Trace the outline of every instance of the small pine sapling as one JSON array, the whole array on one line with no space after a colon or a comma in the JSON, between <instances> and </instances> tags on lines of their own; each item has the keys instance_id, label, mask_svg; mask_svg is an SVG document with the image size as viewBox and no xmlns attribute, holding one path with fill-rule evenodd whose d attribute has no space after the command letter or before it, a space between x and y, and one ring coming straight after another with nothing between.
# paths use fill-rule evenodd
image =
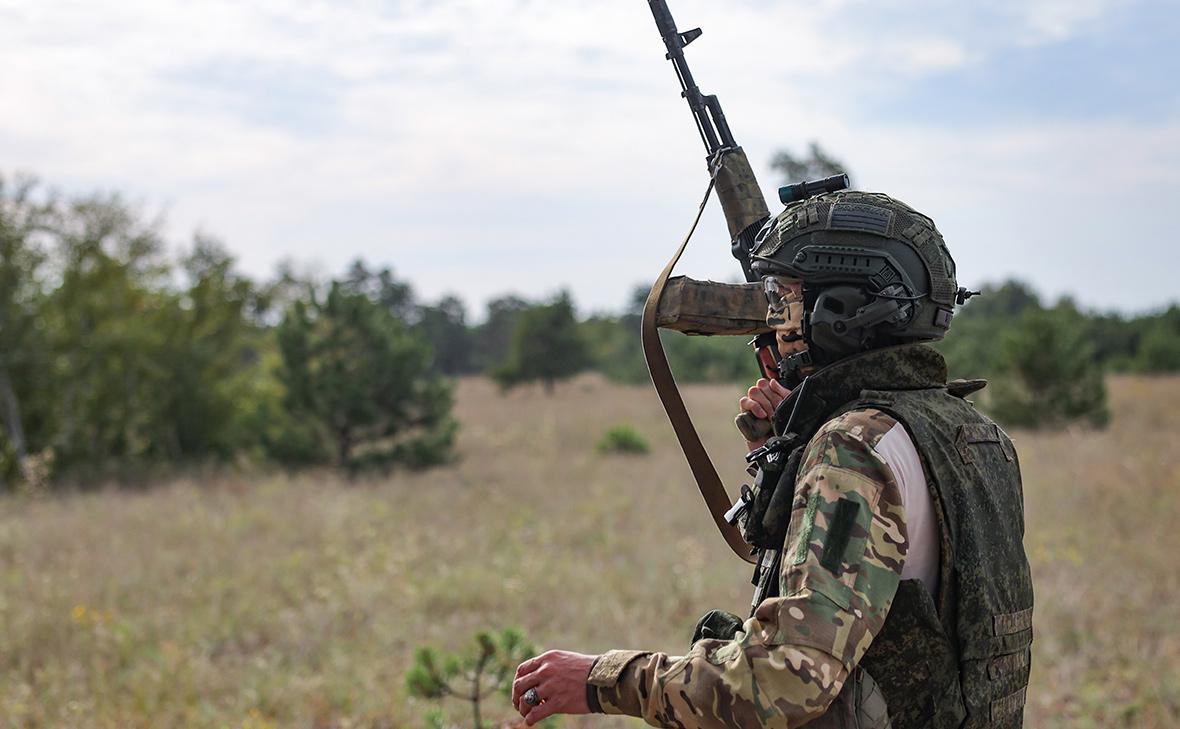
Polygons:
<instances>
[{"instance_id":1,"label":"small pine sapling","mask_svg":"<svg viewBox=\"0 0 1180 729\"><path fill-rule=\"evenodd\" d=\"M474 650L463 653L446 653L432 647L422 647L416 653L414 663L406 676L406 686L411 696L440 701L448 697L470 702L474 729L485 729L488 725L483 722L484 700L497 693L508 698L517 665L537 653L518 630L506 629L495 636L483 630L473 636ZM436 707L429 712L426 720L431 729L442 729L446 726L440 709Z\"/></svg>"}]
</instances>

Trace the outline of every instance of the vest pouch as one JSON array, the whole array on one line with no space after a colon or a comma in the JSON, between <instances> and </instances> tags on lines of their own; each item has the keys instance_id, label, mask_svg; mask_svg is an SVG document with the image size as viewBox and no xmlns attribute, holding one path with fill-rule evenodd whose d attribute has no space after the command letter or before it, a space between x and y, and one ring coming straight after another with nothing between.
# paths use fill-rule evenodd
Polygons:
<instances>
[{"instance_id":1,"label":"vest pouch","mask_svg":"<svg viewBox=\"0 0 1180 729\"><path fill-rule=\"evenodd\" d=\"M805 445L790 448L797 436L789 434L778 439L783 443L782 449L773 455L773 460L764 458L756 461L757 473L751 497L751 503L738 524L745 541L759 549L782 550L788 528L795 488L795 481Z\"/></svg>"},{"instance_id":2,"label":"vest pouch","mask_svg":"<svg viewBox=\"0 0 1180 729\"><path fill-rule=\"evenodd\" d=\"M964 645L959 669L966 685L970 688L965 697L972 718L966 727L987 727L991 729L1019 729L1023 724L1023 712L1030 673L1032 632L1032 608L1014 612L991 615L986 633Z\"/></svg>"},{"instance_id":3,"label":"vest pouch","mask_svg":"<svg viewBox=\"0 0 1180 729\"><path fill-rule=\"evenodd\" d=\"M954 729L961 726L967 714L963 699L955 657L938 616L932 596L919 580L909 579L900 582L885 624L860 663L878 682L887 704L893 729Z\"/></svg>"},{"instance_id":4,"label":"vest pouch","mask_svg":"<svg viewBox=\"0 0 1180 729\"><path fill-rule=\"evenodd\" d=\"M762 531L767 537L770 549L782 549L786 538L793 506L796 479L806 444L795 447L790 452L774 490L771 495L761 516Z\"/></svg>"}]
</instances>

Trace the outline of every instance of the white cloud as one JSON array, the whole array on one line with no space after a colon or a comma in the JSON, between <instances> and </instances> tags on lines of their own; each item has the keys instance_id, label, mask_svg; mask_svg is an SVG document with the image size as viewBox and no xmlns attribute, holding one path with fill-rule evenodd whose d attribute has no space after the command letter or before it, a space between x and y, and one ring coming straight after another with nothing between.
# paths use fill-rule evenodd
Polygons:
<instances>
[{"instance_id":1,"label":"white cloud","mask_svg":"<svg viewBox=\"0 0 1180 729\"><path fill-rule=\"evenodd\" d=\"M1052 42L1064 40L1077 33L1084 27L1097 21L1116 8L1131 4L1126 0L1038 0L1037 2L1019 3L1018 8L1025 26L1024 40L1029 43Z\"/></svg>"},{"instance_id":2,"label":"white cloud","mask_svg":"<svg viewBox=\"0 0 1180 729\"><path fill-rule=\"evenodd\" d=\"M538 293L568 282L592 306L618 304L633 281L649 277L683 226L703 183L703 157L647 9L632 0L602 2L487 0L307 3L151 0L99 4L0 0L0 93L7 111L0 119L0 155L7 168L26 168L73 189L115 188L167 209L178 238L198 225L224 237L250 271L261 275L284 256L321 261L332 270L357 254L394 265L431 295L455 288L456 272L495 272L464 293L481 298L509 289ZM702 25L707 33L688 50L702 89L719 92L736 133L757 160L783 144L818 138L853 163L863 183L895 191L955 226L978 226L971 200L997 207L1046 187L1044 169L1062 175L1070 195L1086 196L1085 175L1175 185L1173 161L1161 162L1145 140L1176 146L1175 129L1084 123L970 131L929 128L919 108L908 123L851 127L840 112L870 87L878 91L980 62L1016 43L1051 42L1083 30L1116 5L1100 1L1004 3L989 16L1005 23L972 23L972 12L942 3L673 1L682 29ZM685 262L700 275L729 276L719 215L701 233L714 238ZM278 106L254 109L250 95L300 94L320 90L288 101L297 109L315 104L313 129ZM1094 145L1119 144L1121 151L1110 167L1090 163ZM262 88L224 78L237 70L261 70ZM291 83L267 88L268 73ZM956 232L967 241L983 240L969 229Z\"/></svg>"}]
</instances>

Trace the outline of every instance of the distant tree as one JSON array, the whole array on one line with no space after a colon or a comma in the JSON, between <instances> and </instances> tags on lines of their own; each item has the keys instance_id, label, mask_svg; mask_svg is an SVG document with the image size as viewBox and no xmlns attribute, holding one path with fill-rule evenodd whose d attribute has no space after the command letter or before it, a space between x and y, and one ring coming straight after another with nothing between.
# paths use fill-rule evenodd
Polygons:
<instances>
[{"instance_id":1,"label":"distant tree","mask_svg":"<svg viewBox=\"0 0 1180 729\"><path fill-rule=\"evenodd\" d=\"M206 236L196 236L192 251L180 262L186 284L170 304L161 365L167 368L170 385L162 390L162 403L166 410L164 442L170 457L228 456L252 438L242 427L242 419L253 403L253 384L259 370L264 331L253 323L250 314L259 308L254 283L234 271L234 260L220 243Z\"/></svg>"},{"instance_id":2,"label":"distant tree","mask_svg":"<svg viewBox=\"0 0 1180 729\"><path fill-rule=\"evenodd\" d=\"M662 332L662 339L671 365L679 380L686 382L736 382L751 383L758 379L760 372L753 352L746 338L730 336L687 336L674 332Z\"/></svg>"},{"instance_id":3,"label":"distant tree","mask_svg":"<svg viewBox=\"0 0 1180 729\"><path fill-rule=\"evenodd\" d=\"M434 367L445 375L458 375L472 372L472 352L473 338L471 329L467 326L465 306L461 300L452 295L444 297L436 305L420 305L418 311L418 320L414 328L431 346L434 356Z\"/></svg>"},{"instance_id":4,"label":"distant tree","mask_svg":"<svg viewBox=\"0 0 1180 729\"><path fill-rule=\"evenodd\" d=\"M397 279L388 267L377 270L370 270L364 262L358 259L351 266L346 274L337 284L342 291L363 295L403 322L410 324L416 322L419 316L412 288L409 283Z\"/></svg>"},{"instance_id":5,"label":"distant tree","mask_svg":"<svg viewBox=\"0 0 1180 729\"><path fill-rule=\"evenodd\" d=\"M282 362L280 377L287 390L287 407L294 421L309 424L330 445L334 462L351 468L398 463L423 467L446 459L456 426L449 416L452 400L448 384L432 369L430 348L369 291L363 293L347 281L333 282L323 300L297 301L277 329Z\"/></svg>"},{"instance_id":6,"label":"distant tree","mask_svg":"<svg viewBox=\"0 0 1180 729\"><path fill-rule=\"evenodd\" d=\"M42 407L52 426L51 444L62 463L92 470L170 454L167 444L168 391L175 386L167 365L167 341L175 320L175 294L168 290L170 267L164 256L158 221L147 221L118 195L92 195L58 208L53 224L53 262L58 285L47 298L43 313L52 358L48 367L56 387Z\"/></svg>"},{"instance_id":7,"label":"distant tree","mask_svg":"<svg viewBox=\"0 0 1180 729\"><path fill-rule=\"evenodd\" d=\"M490 301L487 305L487 314L485 322L474 329L472 333L473 342L472 363L477 371L490 372L505 362L511 349L513 336L520 313L530 307L529 303L520 297L509 295Z\"/></svg>"},{"instance_id":8,"label":"distant tree","mask_svg":"<svg viewBox=\"0 0 1180 729\"><path fill-rule=\"evenodd\" d=\"M618 315L608 315L602 314L589 317L578 325L582 340L586 343L588 363L613 381L635 384L648 381L648 374L641 347L640 328L642 309L651 284L641 284L634 287L623 311Z\"/></svg>"},{"instance_id":9,"label":"distant tree","mask_svg":"<svg viewBox=\"0 0 1180 729\"><path fill-rule=\"evenodd\" d=\"M287 260L277 264L275 276L269 280L257 283L255 287L255 306L251 314L256 323L263 326L275 326L297 300L307 300L321 287L314 274L298 270L294 262Z\"/></svg>"},{"instance_id":10,"label":"distant tree","mask_svg":"<svg viewBox=\"0 0 1180 729\"><path fill-rule=\"evenodd\" d=\"M148 220L117 195L92 195L65 201L36 196L27 181L0 196L0 337L0 424L6 424L1 440L0 473L6 472L5 459L19 463L24 451L46 475L50 466L80 477L111 470L124 474L146 461L230 456L250 444L242 414L254 409L254 391L245 384L258 378L263 327L252 283L232 270L232 258L216 243L200 235L178 269L165 255L158 222Z\"/></svg>"},{"instance_id":11,"label":"distant tree","mask_svg":"<svg viewBox=\"0 0 1180 729\"><path fill-rule=\"evenodd\" d=\"M1083 316L1068 303L1048 310L1029 310L998 336L998 378L990 389L989 409L1002 423L1025 427L1059 427L1075 421L1099 427L1106 425L1109 419L1102 367L1095 363L1093 342L1089 340Z\"/></svg>"},{"instance_id":12,"label":"distant tree","mask_svg":"<svg viewBox=\"0 0 1180 729\"><path fill-rule=\"evenodd\" d=\"M649 286L641 285L634 288L625 310L621 315L591 317L579 325L588 349L588 359L592 366L614 381L635 384L649 382L649 375L643 355L639 331L642 309L648 294ZM673 371L680 382L751 382L759 376L753 355L744 338L720 336L686 336L677 332L661 331L660 336Z\"/></svg>"},{"instance_id":13,"label":"distant tree","mask_svg":"<svg viewBox=\"0 0 1180 729\"><path fill-rule=\"evenodd\" d=\"M539 381L544 384L546 392L552 392L556 381L567 378L587 367L587 349L581 338L571 298L567 292L563 292L550 302L531 306L519 313L506 361L492 373L503 388L510 388L521 383Z\"/></svg>"},{"instance_id":14,"label":"distant tree","mask_svg":"<svg viewBox=\"0 0 1180 729\"><path fill-rule=\"evenodd\" d=\"M983 286L982 295L970 299L968 304L971 315L1001 320L1018 317L1028 311L1042 308L1040 298L1030 284L1012 278L997 286Z\"/></svg>"},{"instance_id":15,"label":"distant tree","mask_svg":"<svg viewBox=\"0 0 1180 729\"><path fill-rule=\"evenodd\" d=\"M1180 371L1180 307L1173 305L1166 311L1157 317L1146 327L1138 346L1133 365L1137 371L1148 373L1164 373Z\"/></svg>"},{"instance_id":16,"label":"distant tree","mask_svg":"<svg viewBox=\"0 0 1180 729\"><path fill-rule=\"evenodd\" d=\"M32 478L29 463L29 445L25 424L26 413L21 401L44 370L45 347L44 332L34 325L43 299L39 276L46 256L34 239L44 228L49 209L47 204L36 200L36 182L30 178L19 177L8 181L0 175L0 427L0 489L15 474L26 480Z\"/></svg>"},{"instance_id":17,"label":"distant tree","mask_svg":"<svg viewBox=\"0 0 1180 729\"><path fill-rule=\"evenodd\" d=\"M842 162L831 156L819 146L817 142L811 141L806 156L797 156L787 150L779 150L772 159L770 165L772 169L780 173L783 184L788 184L828 177L848 170Z\"/></svg>"},{"instance_id":18,"label":"distant tree","mask_svg":"<svg viewBox=\"0 0 1180 729\"><path fill-rule=\"evenodd\" d=\"M1087 326L1091 340L1102 344L1095 349L1096 360L1109 370L1128 370L1134 366L1135 357L1146 329L1143 322L1123 314L1113 313L1095 314L1089 316Z\"/></svg>"},{"instance_id":19,"label":"distant tree","mask_svg":"<svg viewBox=\"0 0 1180 729\"><path fill-rule=\"evenodd\" d=\"M600 372L613 381L634 384L648 382L648 375L642 352L638 325L631 326L626 315L616 316L601 314L589 317L578 324L579 337L586 345L588 367Z\"/></svg>"},{"instance_id":20,"label":"distant tree","mask_svg":"<svg viewBox=\"0 0 1180 729\"><path fill-rule=\"evenodd\" d=\"M1009 280L997 286L983 286L981 295L971 298L955 315L946 338L936 345L947 359L949 371L952 377L990 377L996 375L1000 365L1000 354L996 343L1003 333L1016 325L1022 315L1030 311L1040 311L1042 307L1039 297L1029 285L1021 281Z\"/></svg>"}]
</instances>

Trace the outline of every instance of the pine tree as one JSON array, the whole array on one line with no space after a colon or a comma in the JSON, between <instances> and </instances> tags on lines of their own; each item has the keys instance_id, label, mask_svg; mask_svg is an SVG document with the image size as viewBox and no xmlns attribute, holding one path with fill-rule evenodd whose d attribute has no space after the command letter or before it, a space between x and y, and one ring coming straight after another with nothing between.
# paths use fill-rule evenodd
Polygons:
<instances>
[{"instance_id":1,"label":"pine tree","mask_svg":"<svg viewBox=\"0 0 1180 729\"><path fill-rule=\"evenodd\" d=\"M556 382L570 377L587 367L587 349L581 337L571 298L567 292L562 292L550 302L529 307L519 313L506 361L492 373L494 378L506 389L523 383L541 381L547 393L552 393Z\"/></svg>"},{"instance_id":2,"label":"pine tree","mask_svg":"<svg viewBox=\"0 0 1180 729\"><path fill-rule=\"evenodd\" d=\"M448 384L431 369L431 350L406 325L378 301L343 282L332 282L325 297L295 302L277 330L282 362L280 376L287 389L287 408L295 422L306 422L332 445L332 461L349 468L398 462L413 466L424 466L444 460L453 441L455 425L449 414L452 400Z\"/></svg>"},{"instance_id":3,"label":"pine tree","mask_svg":"<svg viewBox=\"0 0 1180 729\"><path fill-rule=\"evenodd\" d=\"M1098 427L1106 425L1109 419L1102 366L1096 364L1092 343L1087 339L1084 317L1066 302L1048 310L1029 310L1001 334L998 345L999 369L997 380L991 387L989 410L1002 422L1016 426L1035 427L1053 427L1079 421Z\"/></svg>"}]
</instances>

